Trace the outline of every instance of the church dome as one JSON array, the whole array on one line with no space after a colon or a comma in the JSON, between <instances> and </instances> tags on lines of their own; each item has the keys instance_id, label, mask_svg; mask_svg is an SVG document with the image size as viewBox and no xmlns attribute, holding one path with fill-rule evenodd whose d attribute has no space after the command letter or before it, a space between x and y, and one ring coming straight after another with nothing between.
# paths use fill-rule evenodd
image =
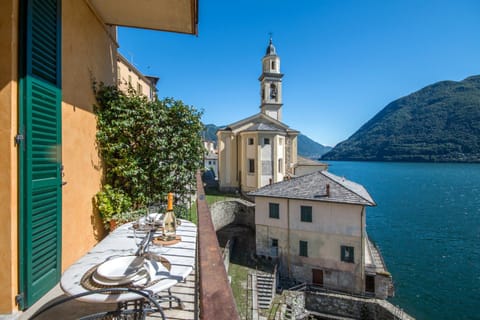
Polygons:
<instances>
[{"instance_id":1,"label":"church dome","mask_svg":"<svg viewBox=\"0 0 480 320\"><path fill-rule=\"evenodd\" d=\"M272 42L272 40L270 37L270 41L269 45L266 50L266 55L276 55L276 49Z\"/></svg>"}]
</instances>

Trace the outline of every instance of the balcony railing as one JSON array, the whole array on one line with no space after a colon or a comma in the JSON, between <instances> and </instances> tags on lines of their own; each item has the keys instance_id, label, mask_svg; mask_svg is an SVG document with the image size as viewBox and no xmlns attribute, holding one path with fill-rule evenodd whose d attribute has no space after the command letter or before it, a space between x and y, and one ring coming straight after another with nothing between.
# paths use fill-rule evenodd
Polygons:
<instances>
[{"instance_id":1,"label":"balcony railing","mask_svg":"<svg viewBox=\"0 0 480 320\"><path fill-rule=\"evenodd\" d=\"M200 319L240 319L236 306L231 288L229 283L222 256L206 199L200 172L197 172L197 205L198 227L198 261L199 289Z\"/></svg>"}]
</instances>

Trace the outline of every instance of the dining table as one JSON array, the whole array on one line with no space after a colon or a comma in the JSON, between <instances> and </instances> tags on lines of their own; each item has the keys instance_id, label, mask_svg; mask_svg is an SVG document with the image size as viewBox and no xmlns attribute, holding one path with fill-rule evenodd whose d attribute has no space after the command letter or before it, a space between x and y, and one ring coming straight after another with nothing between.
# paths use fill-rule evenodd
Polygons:
<instances>
[{"instance_id":1,"label":"dining table","mask_svg":"<svg viewBox=\"0 0 480 320\"><path fill-rule=\"evenodd\" d=\"M60 282L61 288L68 296L77 296L80 301L95 303L120 303L139 299L138 295L131 291L120 292L96 289L106 289L91 279L97 269L110 260L121 261L121 257L139 256L139 243L142 237L147 237L149 233L134 229L134 224L130 222L120 226L110 233L86 254L66 270L63 274ZM134 289L160 295L163 291L170 294L170 288L185 280L195 267L196 255L197 228L195 224L186 220L180 220L181 224L177 226L175 241L161 241L161 229L152 231L152 240L145 248L145 252L141 251L140 255L151 261L150 265L154 266L150 273L149 279L143 283L133 286ZM88 294L94 291L103 291L98 293Z\"/></svg>"}]
</instances>

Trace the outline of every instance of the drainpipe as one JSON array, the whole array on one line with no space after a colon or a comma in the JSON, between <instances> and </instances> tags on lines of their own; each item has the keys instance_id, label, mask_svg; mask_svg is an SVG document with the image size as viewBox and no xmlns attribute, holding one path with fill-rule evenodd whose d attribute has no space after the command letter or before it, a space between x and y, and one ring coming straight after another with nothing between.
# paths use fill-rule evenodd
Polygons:
<instances>
[{"instance_id":1,"label":"drainpipe","mask_svg":"<svg viewBox=\"0 0 480 320\"><path fill-rule=\"evenodd\" d=\"M242 190L241 183L241 179L239 169L239 143L240 135L237 135L235 139L236 141L236 164L237 182L240 189L241 192Z\"/></svg>"},{"instance_id":2,"label":"drainpipe","mask_svg":"<svg viewBox=\"0 0 480 320\"><path fill-rule=\"evenodd\" d=\"M291 275L290 270L290 214L289 205L290 199L287 199L287 272L289 279Z\"/></svg>"},{"instance_id":3,"label":"drainpipe","mask_svg":"<svg viewBox=\"0 0 480 320\"><path fill-rule=\"evenodd\" d=\"M361 283L362 293L366 292L365 291L365 253L364 255L365 249L365 226L363 222L364 221L365 211L365 206L362 206L361 215L360 225L361 227L361 263L360 268L361 272L361 277L362 285Z\"/></svg>"}]
</instances>

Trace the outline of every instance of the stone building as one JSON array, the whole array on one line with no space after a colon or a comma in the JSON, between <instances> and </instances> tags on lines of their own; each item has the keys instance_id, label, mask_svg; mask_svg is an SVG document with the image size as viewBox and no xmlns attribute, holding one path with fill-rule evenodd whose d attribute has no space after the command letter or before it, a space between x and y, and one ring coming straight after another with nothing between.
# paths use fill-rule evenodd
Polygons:
<instances>
[{"instance_id":1,"label":"stone building","mask_svg":"<svg viewBox=\"0 0 480 320\"><path fill-rule=\"evenodd\" d=\"M325 171L318 171L263 187L248 194L255 197L256 253L261 256L271 257L279 260L279 271L282 276L298 281L310 283L336 290L358 294L372 294L379 298L385 298L393 294L392 280L377 249L369 240L366 231L366 207L377 205L363 186Z\"/></svg>"}]
</instances>

